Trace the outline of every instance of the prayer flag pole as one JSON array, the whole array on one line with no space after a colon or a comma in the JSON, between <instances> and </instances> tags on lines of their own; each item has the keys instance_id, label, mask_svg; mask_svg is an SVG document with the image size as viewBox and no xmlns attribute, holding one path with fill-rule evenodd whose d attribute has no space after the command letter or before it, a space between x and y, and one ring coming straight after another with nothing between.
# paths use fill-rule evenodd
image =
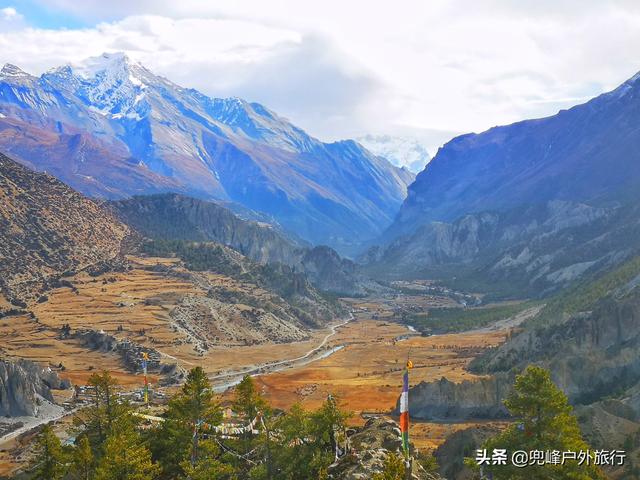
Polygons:
<instances>
[{"instance_id":1,"label":"prayer flag pole","mask_svg":"<svg viewBox=\"0 0 640 480\"><path fill-rule=\"evenodd\" d=\"M406 478L411 478L411 466L409 444L409 372L412 367L413 369L413 363L408 359L403 376L403 387L400 402L400 427L402 438L402 447L405 459L406 474Z\"/></svg>"},{"instance_id":2,"label":"prayer flag pole","mask_svg":"<svg viewBox=\"0 0 640 480\"><path fill-rule=\"evenodd\" d=\"M148 393L149 389L148 390L147 368L147 363L149 359L148 353L146 352L142 352L142 363L144 378L144 403L148 405L149 397Z\"/></svg>"}]
</instances>

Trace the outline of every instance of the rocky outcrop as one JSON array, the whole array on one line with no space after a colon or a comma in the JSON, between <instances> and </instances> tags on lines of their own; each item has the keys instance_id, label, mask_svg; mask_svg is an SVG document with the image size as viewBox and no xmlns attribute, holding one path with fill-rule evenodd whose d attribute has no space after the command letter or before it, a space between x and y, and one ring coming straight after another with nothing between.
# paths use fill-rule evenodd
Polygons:
<instances>
[{"instance_id":1,"label":"rocky outcrop","mask_svg":"<svg viewBox=\"0 0 640 480\"><path fill-rule=\"evenodd\" d=\"M49 175L32 172L0 153L0 273L0 291L6 298L18 304L37 298L48 283L53 282L64 273L87 269L117 260L130 233L130 229L95 203L69 188Z\"/></svg>"},{"instance_id":2,"label":"rocky outcrop","mask_svg":"<svg viewBox=\"0 0 640 480\"><path fill-rule=\"evenodd\" d=\"M147 363L147 368L149 372L154 372L164 376L162 384L171 384L176 383L184 377L184 372L174 363L163 363L161 354L157 350L143 346L128 339L120 340L113 336L101 331L91 330L78 330L72 336L79 340L84 347L104 353L113 353L119 355L126 368L131 372L138 373L142 371L143 352L147 354L149 359Z\"/></svg>"},{"instance_id":3,"label":"rocky outcrop","mask_svg":"<svg viewBox=\"0 0 640 480\"><path fill-rule=\"evenodd\" d=\"M0 362L0 416L36 416L38 412L38 406L41 400L54 401L50 390L70 388L68 381L62 381L49 367L42 367L32 362L24 360L13 361L4 360Z\"/></svg>"},{"instance_id":4,"label":"rocky outcrop","mask_svg":"<svg viewBox=\"0 0 640 480\"><path fill-rule=\"evenodd\" d=\"M507 375L499 375L491 377L455 383L443 378L438 381L430 382L422 382L411 388L409 399L409 405L412 417L427 420L458 420L496 418L504 418L509 415L502 401L512 388L513 378ZM397 404L396 411L400 410Z\"/></svg>"},{"instance_id":5,"label":"rocky outcrop","mask_svg":"<svg viewBox=\"0 0 640 480\"><path fill-rule=\"evenodd\" d=\"M401 433L398 424L390 418L380 417L368 419L365 425L349 437L349 452L332 465L329 469L329 478L339 480L370 480L373 475L382 471L387 456L391 454L401 455L402 449ZM418 463L414 461L412 478L419 480L440 480L439 475L426 473Z\"/></svg>"}]
</instances>

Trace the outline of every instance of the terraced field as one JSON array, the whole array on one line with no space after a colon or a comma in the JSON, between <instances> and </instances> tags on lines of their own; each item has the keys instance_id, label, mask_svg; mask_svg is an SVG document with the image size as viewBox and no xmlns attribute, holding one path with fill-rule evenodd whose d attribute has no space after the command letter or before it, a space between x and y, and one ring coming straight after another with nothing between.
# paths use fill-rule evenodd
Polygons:
<instances>
[{"instance_id":1,"label":"terraced field","mask_svg":"<svg viewBox=\"0 0 640 480\"><path fill-rule=\"evenodd\" d=\"M176 334L170 326L169 311L185 294L204 294L203 290L192 283L172 276L146 269L145 264L151 263L150 259L140 259L129 272L121 273L111 273L95 277L84 274L77 275L71 280L72 288L60 288L49 293L47 301L34 306L33 311L43 325L59 329L66 323L74 330L82 328L90 328L112 334L118 337L134 337L137 342L161 345L171 345L175 340ZM171 259L152 259L158 265L171 264ZM139 335L144 329L145 335Z\"/></svg>"},{"instance_id":2,"label":"terraced field","mask_svg":"<svg viewBox=\"0 0 640 480\"><path fill-rule=\"evenodd\" d=\"M116 354L89 349L72 336L75 331L88 329L103 332L120 340L129 340L138 345L157 350L165 363L175 363L186 369L198 364L214 374L302 355L320 342L326 331L303 332L294 328L296 343L284 344L272 339L284 334L283 324L273 320L273 325L257 324L243 312L256 310L253 306L242 303L213 303L212 312L199 311L184 328L184 322L178 322L175 312L185 306L185 298L192 302L199 300L213 301L206 296L209 288L223 287L227 292L235 292L254 303L260 303L272 293L225 276L208 273L192 274L181 267L177 259L128 257L132 267L129 271L92 276L82 273L67 278L63 286L50 291L45 299L30 306L31 313L0 318L0 335L4 340L0 346L0 354L7 357L27 358L53 366L64 365L63 375L82 385L95 369L106 368L118 373L125 384L140 382L136 374L129 373ZM67 325L72 335L64 337L63 330ZM201 349L202 338L208 341L207 349ZM273 331L272 338L261 333ZM274 316L266 315L268 321Z\"/></svg>"}]
</instances>

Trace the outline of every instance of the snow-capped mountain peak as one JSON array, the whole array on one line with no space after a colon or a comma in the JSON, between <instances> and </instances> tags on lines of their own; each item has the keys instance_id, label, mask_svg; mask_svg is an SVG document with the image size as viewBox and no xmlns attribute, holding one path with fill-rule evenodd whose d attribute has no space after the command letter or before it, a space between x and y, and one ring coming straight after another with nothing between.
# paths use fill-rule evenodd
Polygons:
<instances>
[{"instance_id":1,"label":"snow-capped mountain peak","mask_svg":"<svg viewBox=\"0 0 640 480\"><path fill-rule=\"evenodd\" d=\"M357 139L359 143L372 153L385 158L398 167L405 167L413 173L419 173L424 168L431 158L425 147L417 140L413 138L403 137L399 137L388 135L367 135Z\"/></svg>"},{"instance_id":2,"label":"snow-capped mountain peak","mask_svg":"<svg viewBox=\"0 0 640 480\"><path fill-rule=\"evenodd\" d=\"M143 101L145 96L144 91L147 87L145 80L154 76L140 64L132 61L128 56L121 53L105 53L96 57L91 57L79 63L69 64L54 69L46 73L43 77L50 83L59 88L63 87L72 91L94 110L102 114L116 118L126 117L140 119L149 112Z\"/></svg>"},{"instance_id":3,"label":"snow-capped mountain peak","mask_svg":"<svg viewBox=\"0 0 640 480\"><path fill-rule=\"evenodd\" d=\"M99 76L103 76L112 78L121 76L125 74L131 75L130 68L133 63L127 55L121 52L115 53L104 53L100 56L90 57L79 63L70 65L76 75L88 80L93 79Z\"/></svg>"},{"instance_id":4,"label":"snow-capped mountain peak","mask_svg":"<svg viewBox=\"0 0 640 480\"><path fill-rule=\"evenodd\" d=\"M37 81L37 77L31 75L20 68L12 64L8 63L1 68L0 73L0 80L9 84L17 86L24 86L32 84Z\"/></svg>"},{"instance_id":5,"label":"snow-capped mountain peak","mask_svg":"<svg viewBox=\"0 0 640 480\"><path fill-rule=\"evenodd\" d=\"M61 178L91 195L116 197L170 190L204 198L232 201L270 215L301 237L313 242L352 248L351 238L373 238L389 223L406 194L407 185L413 178L382 159L371 155L354 142L324 143L264 106L237 98L215 98L192 88L182 87L154 73L122 54L104 54L78 63L63 66L27 80L0 79L0 113L21 122L15 136L0 136L0 147L19 144L24 150L31 149L29 161L42 170L56 168ZM39 136L51 143L41 144ZM8 67L7 75L15 71Z\"/></svg>"},{"instance_id":6,"label":"snow-capped mountain peak","mask_svg":"<svg viewBox=\"0 0 640 480\"><path fill-rule=\"evenodd\" d=\"M10 63L6 63L0 71L0 76L4 78L13 77L31 77L30 75L18 67Z\"/></svg>"},{"instance_id":7,"label":"snow-capped mountain peak","mask_svg":"<svg viewBox=\"0 0 640 480\"><path fill-rule=\"evenodd\" d=\"M257 140L282 149L299 152L312 150L317 141L300 129L292 125L285 119L280 117L259 103L251 103L237 97L228 98L206 98L205 102L208 114L216 120L230 127L237 133L241 133L252 139Z\"/></svg>"}]
</instances>

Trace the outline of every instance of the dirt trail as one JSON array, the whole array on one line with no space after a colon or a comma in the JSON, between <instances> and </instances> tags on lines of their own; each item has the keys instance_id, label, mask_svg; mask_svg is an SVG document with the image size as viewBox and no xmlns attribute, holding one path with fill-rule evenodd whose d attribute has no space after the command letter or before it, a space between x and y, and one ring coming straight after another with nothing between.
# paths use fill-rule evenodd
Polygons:
<instances>
[{"instance_id":1,"label":"dirt trail","mask_svg":"<svg viewBox=\"0 0 640 480\"><path fill-rule=\"evenodd\" d=\"M287 369L306 365L317 360L323 359L342 349L343 345L336 346L318 355L314 355L319 352L337 332L339 328L346 325L354 319L354 315L350 314L348 318L342 322L331 326L330 331L319 344L302 355L295 358L265 363L260 365L247 367L243 369L231 371L209 377L214 386L214 390L220 392L240 382L245 375L264 374L273 373Z\"/></svg>"},{"instance_id":2,"label":"dirt trail","mask_svg":"<svg viewBox=\"0 0 640 480\"><path fill-rule=\"evenodd\" d=\"M15 423L19 422L23 423L23 426L6 434L0 438L0 445L1 445L37 427L59 419L71 413L63 408L44 399L41 399L41 403L37 417L12 417L10 423Z\"/></svg>"}]
</instances>

